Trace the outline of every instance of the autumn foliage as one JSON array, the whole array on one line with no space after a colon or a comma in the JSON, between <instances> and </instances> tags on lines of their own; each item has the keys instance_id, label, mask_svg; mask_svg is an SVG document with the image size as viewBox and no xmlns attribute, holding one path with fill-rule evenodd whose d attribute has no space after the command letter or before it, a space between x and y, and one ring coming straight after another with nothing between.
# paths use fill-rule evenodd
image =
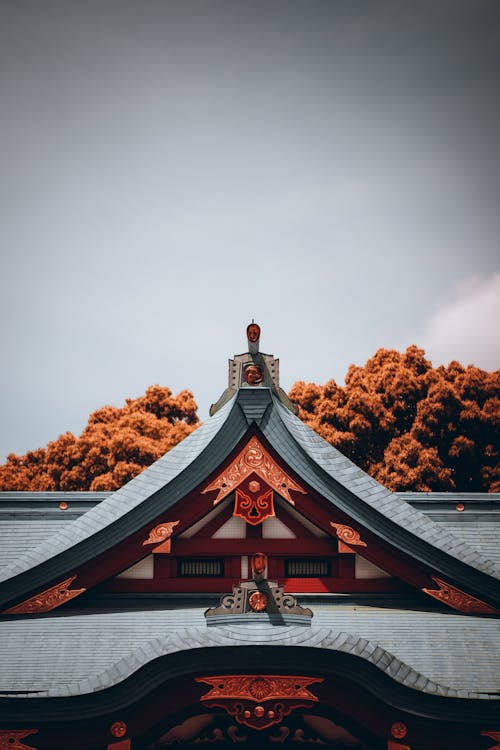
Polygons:
<instances>
[{"instance_id":1,"label":"autumn foliage","mask_svg":"<svg viewBox=\"0 0 500 750\"><path fill-rule=\"evenodd\" d=\"M299 417L323 437L384 485L395 491L448 491L471 492L500 491L500 371L490 373L473 366L463 367L457 361L434 369L420 348L411 345L404 353L392 350L381 349L362 367L352 365L349 369L343 387L331 380L322 386L300 382L294 385L289 395L299 406Z\"/></svg>"},{"instance_id":2,"label":"autumn foliage","mask_svg":"<svg viewBox=\"0 0 500 750\"><path fill-rule=\"evenodd\" d=\"M489 373L472 366L464 367L457 362L434 368L419 348L412 346L403 353L382 348L362 367L351 365L343 387L331 380L323 386L296 382L289 395L298 404L300 418L372 476L394 491L500 491L500 371ZM169 389L158 385L148 388L144 396L128 400L122 408L106 406L91 414L87 426L78 438L68 431L46 447L18 456L11 454L0 470L0 490L86 490L103 491L119 488L193 431L198 424L197 407L190 392L184 391L174 397Z\"/></svg>"},{"instance_id":3,"label":"autumn foliage","mask_svg":"<svg viewBox=\"0 0 500 750\"><path fill-rule=\"evenodd\" d=\"M25 491L82 490L104 491L118 488L135 476L193 431L198 424L197 407L191 393L185 390L174 397L168 388L156 385L148 388L143 396L136 399L127 399L124 407L104 406L91 414L86 427L78 438L68 431L44 448L30 451L23 456L9 455L6 463L0 467L0 489Z\"/></svg>"}]
</instances>

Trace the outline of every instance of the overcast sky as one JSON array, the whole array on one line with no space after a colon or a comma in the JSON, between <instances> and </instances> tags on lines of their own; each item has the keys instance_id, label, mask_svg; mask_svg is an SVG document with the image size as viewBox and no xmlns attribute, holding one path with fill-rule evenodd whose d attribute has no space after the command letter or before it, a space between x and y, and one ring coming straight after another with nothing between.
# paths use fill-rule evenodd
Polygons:
<instances>
[{"instance_id":1,"label":"overcast sky","mask_svg":"<svg viewBox=\"0 0 500 750\"><path fill-rule=\"evenodd\" d=\"M91 410L141 394L152 383L194 391L202 420L227 384L227 358L246 349L245 328L252 317L262 326L261 349L280 357L282 386L287 389L297 380L342 382L350 363L362 364L381 346L403 349L413 342L424 347L435 364L455 359L490 369L500 368L500 205L500 4L494 0L300 0L0 0L0 95L1 401L0 458L42 446L68 429L79 435Z\"/></svg>"}]
</instances>

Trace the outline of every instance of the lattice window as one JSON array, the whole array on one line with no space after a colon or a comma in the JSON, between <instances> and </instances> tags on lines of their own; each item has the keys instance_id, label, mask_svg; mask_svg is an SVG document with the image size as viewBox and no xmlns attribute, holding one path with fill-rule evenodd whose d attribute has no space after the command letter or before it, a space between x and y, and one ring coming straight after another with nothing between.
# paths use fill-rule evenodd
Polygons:
<instances>
[{"instance_id":1,"label":"lattice window","mask_svg":"<svg viewBox=\"0 0 500 750\"><path fill-rule=\"evenodd\" d=\"M291 559L285 560L285 576L296 578L321 577L329 577L331 574L331 567L329 559L302 559Z\"/></svg>"},{"instance_id":2,"label":"lattice window","mask_svg":"<svg viewBox=\"0 0 500 750\"><path fill-rule=\"evenodd\" d=\"M222 559L187 559L178 561L178 575L184 577L222 577L224 573L224 564Z\"/></svg>"}]
</instances>

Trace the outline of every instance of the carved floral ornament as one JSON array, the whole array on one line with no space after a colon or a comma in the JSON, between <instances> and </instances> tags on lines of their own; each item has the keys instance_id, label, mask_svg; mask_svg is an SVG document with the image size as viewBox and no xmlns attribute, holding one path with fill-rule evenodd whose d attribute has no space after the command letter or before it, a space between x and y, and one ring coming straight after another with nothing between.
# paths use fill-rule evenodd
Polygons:
<instances>
[{"instance_id":1,"label":"carved floral ornament","mask_svg":"<svg viewBox=\"0 0 500 750\"><path fill-rule=\"evenodd\" d=\"M30 735L38 733L38 729L22 729L24 730L17 729L13 730L7 729L0 729L0 750L33 750L34 746L25 744L20 740L22 740Z\"/></svg>"},{"instance_id":2,"label":"carved floral ornament","mask_svg":"<svg viewBox=\"0 0 500 750\"><path fill-rule=\"evenodd\" d=\"M196 678L196 682L209 684L212 688L199 699L208 708L218 707L223 709L239 723L257 730L262 730L279 723L296 708L308 708L319 700L308 688L311 684L324 682L322 678L294 676L258 675L224 675Z\"/></svg>"},{"instance_id":3,"label":"carved floral ornament","mask_svg":"<svg viewBox=\"0 0 500 750\"><path fill-rule=\"evenodd\" d=\"M290 495L290 489L306 495L306 490L299 486L274 460L260 442L257 437L253 436L239 454L221 474L203 490L202 494L218 489L218 494L214 501L214 506L220 502L248 477L251 473L255 473L274 490L288 501L291 505L295 504Z\"/></svg>"},{"instance_id":4,"label":"carved floral ornament","mask_svg":"<svg viewBox=\"0 0 500 750\"><path fill-rule=\"evenodd\" d=\"M469 613L499 614L499 610L451 585L444 581L432 575L432 579L438 584L439 589L422 588L423 592L459 611Z\"/></svg>"},{"instance_id":5,"label":"carved floral ornament","mask_svg":"<svg viewBox=\"0 0 500 750\"><path fill-rule=\"evenodd\" d=\"M74 589L70 590L69 587L76 577L76 574L52 587L4 611L3 614L19 614L44 613L52 610L86 591L86 588Z\"/></svg>"}]
</instances>

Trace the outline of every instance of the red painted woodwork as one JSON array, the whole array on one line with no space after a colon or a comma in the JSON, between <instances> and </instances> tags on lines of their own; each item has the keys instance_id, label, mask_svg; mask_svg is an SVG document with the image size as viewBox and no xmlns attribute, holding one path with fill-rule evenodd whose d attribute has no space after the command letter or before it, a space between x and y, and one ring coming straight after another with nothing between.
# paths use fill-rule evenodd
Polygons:
<instances>
[{"instance_id":1,"label":"red painted woodwork","mask_svg":"<svg viewBox=\"0 0 500 750\"><path fill-rule=\"evenodd\" d=\"M22 742L23 739L31 735L39 733L37 729L0 729L0 750L32 750L36 746L32 744L27 745Z\"/></svg>"},{"instance_id":2,"label":"red painted woodwork","mask_svg":"<svg viewBox=\"0 0 500 750\"><path fill-rule=\"evenodd\" d=\"M108 744L107 749L108 750L131 750L131 743L130 739L126 739L120 741Z\"/></svg>"},{"instance_id":3,"label":"red painted woodwork","mask_svg":"<svg viewBox=\"0 0 500 750\"><path fill-rule=\"evenodd\" d=\"M254 538L236 539L200 539L195 537L191 539L176 539L173 549L173 555L180 557L218 557L236 555L251 555L256 552L257 548ZM290 557L322 557L336 555L336 544L327 539L316 539L312 537L300 539L269 539L263 538L259 540L259 547L266 555L282 555Z\"/></svg>"},{"instance_id":4,"label":"red painted woodwork","mask_svg":"<svg viewBox=\"0 0 500 750\"><path fill-rule=\"evenodd\" d=\"M61 582L31 597L4 611L3 614L21 614L44 613L56 608L65 602L73 598L86 591L86 588L74 589L70 590L69 587L76 578L75 574Z\"/></svg>"},{"instance_id":5,"label":"red painted woodwork","mask_svg":"<svg viewBox=\"0 0 500 750\"><path fill-rule=\"evenodd\" d=\"M233 585L242 578L239 559L234 557L233 561L238 570L229 578L227 574L223 577L183 577L165 578L156 580L144 579L112 579L96 587L96 592L123 593L203 593L221 595L231 590ZM408 586L396 579L354 579L325 577L321 578L286 578L282 575L276 575L275 558L269 558L268 573L268 579L276 580L285 587L285 593L408 593Z\"/></svg>"},{"instance_id":6,"label":"red painted woodwork","mask_svg":"<svg viewBox=\"0 0 500 750\"><path fill-rule=\"evenodd\" d=\"M410 746L401 744L397 742L390 740L389 740L387 744L387 750L411 750Z\"/></svg>"},{"instance_id":7,"label":"red painted woodwork","mask_svg":"<svg viewBox=\"0 0 500 750\"><path fill-rule=\"evenodd\" d=\"M356 546L360 546L367 547L367 543L361 540L359 532L358 532L348 525L330 522L331 527L332 526L337 537L343 545L342 550L339 542L339 551L353 552L349 547Z\"/></svg>"}]
</instances>

